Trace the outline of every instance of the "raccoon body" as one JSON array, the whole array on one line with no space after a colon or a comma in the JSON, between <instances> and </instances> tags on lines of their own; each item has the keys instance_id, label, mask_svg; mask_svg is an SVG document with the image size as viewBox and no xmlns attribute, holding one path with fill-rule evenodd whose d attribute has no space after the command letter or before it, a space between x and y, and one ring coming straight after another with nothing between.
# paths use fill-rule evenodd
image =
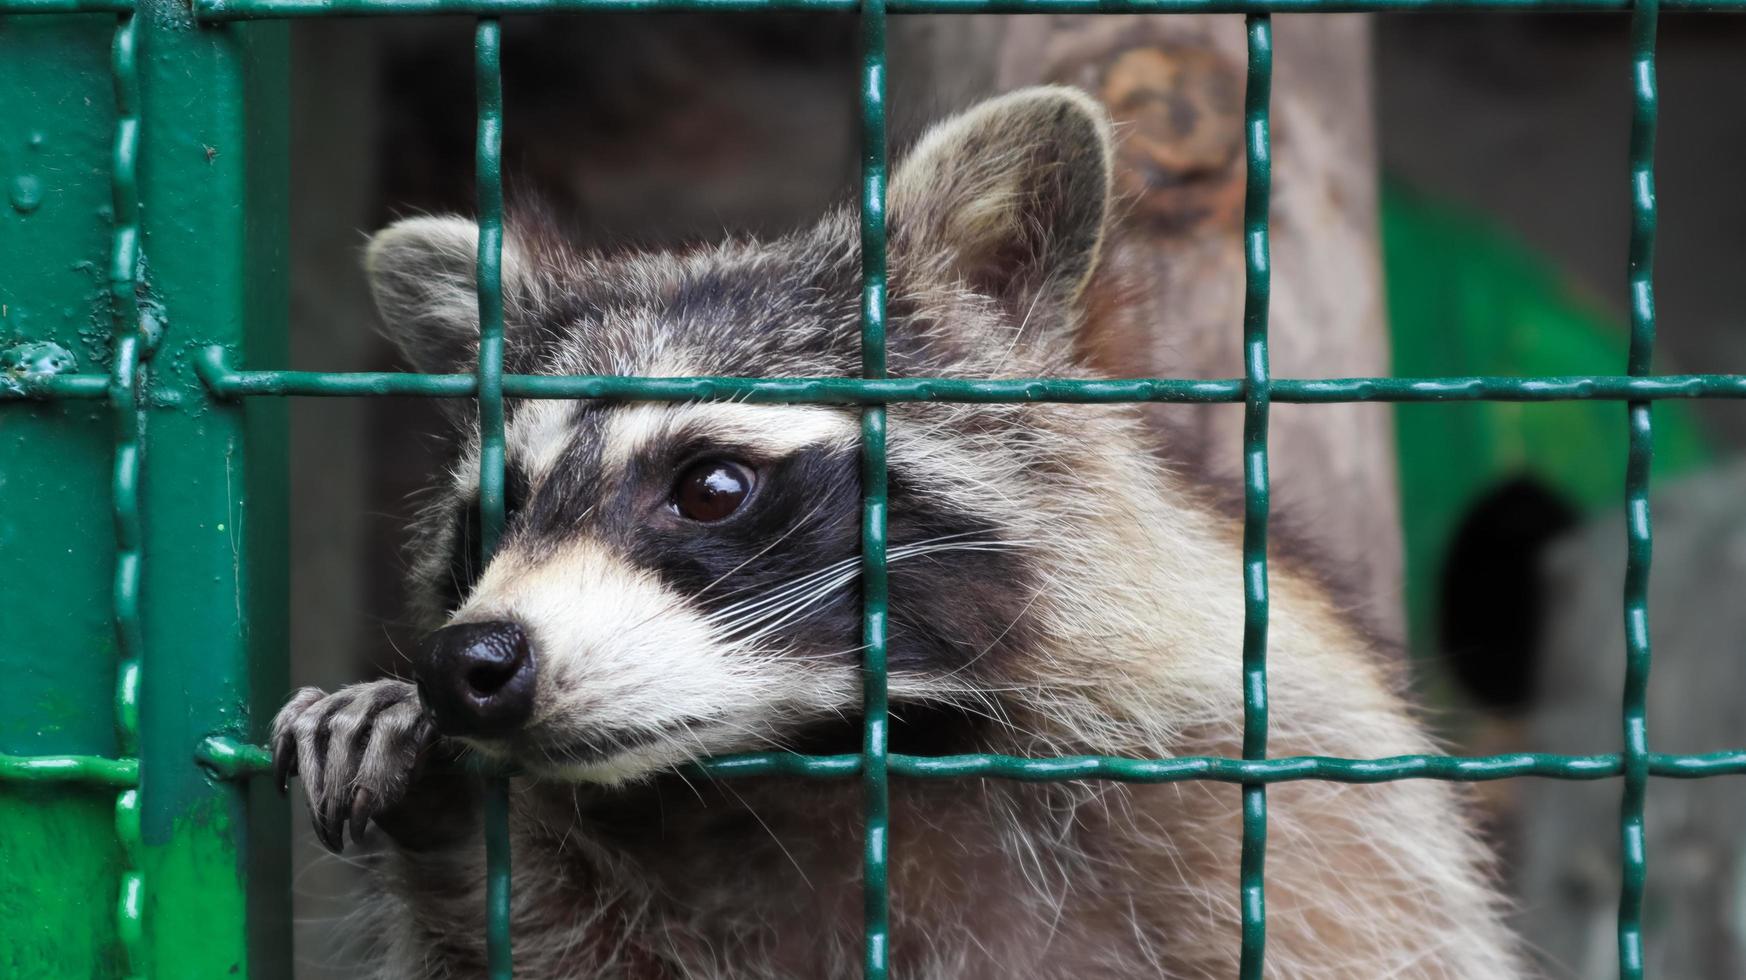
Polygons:
<instances>
[{"instance_id":1,"label":"raccoon body","mask_svg":"<svg viewBox=\"0 0 1746 980\"><path fill-rule=\"evenodd\" d=\"M506 532L490 564L476 567L478 443L469 406L456 406L455 462L416 529L413 568L432 638L415 658L417 679L299 692L276 720L274 746L282 771L302 777L324 843L382 829L370 933L383 977L466 977L484 973L484 859L474 782L432 758L460 750L512 764L513 920L518 977L834 979L859 975L861 794L856 780L696 779L681 768L701 756L752 750L855 751L860 724L858 412L839 406L526 401L507 405ZM890 676L897 752L1238 756L1241 752L1239 524L1167 464L1171 449L1131 406L912 404L889 408ZM893 974L909 978L1232 977L1237 962L1239 786L895 779L891 789ZM892 376L1089 376L1074 353L1110 207L1110 133L1100 108L1072 90L1044 88L994 99L927 134L890 185L889 362ZM503 251L508 371L667 376L853 376L859 372L859 255L854 216L844 211L787 238L668 254L584 255L527 221L512 227ZM1269 788L1268 965L1273 977L1507 977L1521 975L1479 843L1448 784L1413 781L1373 786L1299 782ZM1377 650L1305 570L1277 559L1271 573L1271 754L1364 757L1431 750ZM421 371L467 371L478 347L472 222L418 217L375 237L367 263L384 320Z\"/></svg>"}]
</instances>

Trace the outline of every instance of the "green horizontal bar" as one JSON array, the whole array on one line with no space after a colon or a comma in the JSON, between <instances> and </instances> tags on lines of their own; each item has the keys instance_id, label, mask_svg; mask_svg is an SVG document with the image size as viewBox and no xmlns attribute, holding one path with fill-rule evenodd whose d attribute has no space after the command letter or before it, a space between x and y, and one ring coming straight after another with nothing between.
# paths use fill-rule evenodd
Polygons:
<instances>
[{"instance_id":1,"label":"green horizontal bar","mask_svg":"<svg viewBox=\"0 0 1746 980\"><path fill-rule=\"evenodd\" d=\"M914 778L998 778L1031 781L1098 779L1140 783L1194 781L1271 783L1310 780L1356 783L1376 783L1418 778L1470 782L1526 777L1583 780L1617 777L1624 771L1620 754L1573 755L1520 753L1488 756L1414 755L1367 759L1298 756L1255 760L1209 757L1136 759L1090 756L1031 758L986 754L939 756L889 755L891 773ZM794 776L813 778L851 778L860 774L861 754L814 756L771 752L718 757L695 764L696 770L711 777ZM1700 778L1746 774L1746 748L1701 754L1650 753L1649 773L1662 778ZM272 758L266 749L225 738L210 738L199 747L198 757L225 778L242 778L270 771Z\"/></svg>"},{"instance_id":2,"label":"green horizontal bar","mask_svg":"<svg viewBox=\"0 0 1746 980\"><path fill-rule=\"evenodd\" d=\"M241 778L270 771L272 767L272 759L270 751L264 747L244 743L229 737L210 737L203 740L194 752L196 760L209 768L219 777L229 779Z\"/></svg>"},{"instance_id":3,"label":"green horizontal bar","mask_svg":"<svg viewBox=\"0 0 1746 980\"><path fill-rule=\"evenodd\" d=\"M125 13L131 12L136 8L132 0L0 0L0 14L8 15L19 14Z\"/></svg>"},{"instance_id":4,"label":"green horizontal bar","mask_svg":"<svg viewBox=\"0 0 1746 980\"><path fill-rule=\"evenodd\" d=\"M1053 402L1076 403L1171 402L1242 402L1244 383L1241 379L1146 379L1124 380L1032 379L975 380L930 378L730 378L504 375L504 394L516 398L595 398L658 401L734 401L758 403L875 404L905 402ZM1702 375L1626 376L1274 379L1271 388L1273 401L1296 403L1484 401L1651 400L1682 398L1746 398L1746 375ZM474 397L476 382L473 375L425 375L391 372L345 373L274 371L234 371L199 362L203 379L218 397L277 396L349 397L360 396Z\"/></svg>"},{"instance_id":5,"label":"green horizontal bar","mask_svg":"<svg viewBox=\"0 0 1746 980\"><path fill-rule=\"evenodd\" d=\"M1651 376L1485 376L1414 378L1278 379L1272 382L1272 400L1297 403L1508 401L1623 400L1634 401L1691 398L1746 398L1746 375L1691 374Z\"/></svg>"},{"instance_id":6,"label":"green horizontal bar","mask_svg":"<svg viewBox=\"0 0 1746 980\"><path fill-rule=\"evenodd\" d=\"M657 401L740 401L756 403L873 404L911 402L1017 403L1022 402L1105 403L1145 402L1236 403L1243 401L1243 379L1144 379L1122 380L1030 379L975 380L930 378L731 378L504 375L505 395L517 398L596 398ZM1746 398L1746 374L1688 374L1651 376L1591 376L1274 379L1271 399L1289 403L1406 402L1724 399ZM477 379L471 374L430 375L401 372L234 371L210 360L197 360L199 371L212 393L223 398L262 396L333 397L383 396L473 398ZM99 399L107 393L107 375L69 374L22 384L0 385L0 400Z\"/></svg>"},{"instance_id":7,"label":"green horizontal bar","mask_svg":"<svg viewBox=\"0 0 1746 980\"><path fill-rule=\"evenodd\" d=\"M0 754L0 783L11 782L51 783L68 782L114 787L132 788L138 785L138 760L133 758L113 759L94 756L17 756Z\"/></svg>"},{"instance_id":8,"label":"green horizontal bar","mask_svg":"<svg viewBox=\"0 0 1746 980\"><path fill-rule=\"evenodd\" d=\"M1352 783L1374 783L1418 778L1470 782L1534 776L1560 779L1591 780L1618 776L1624 772L1620 754L1588 755L1517 754L1475 757L1416 755L1369 759L1318 757L1281 757L1254 760L1202 757L1145 760L1090 756L1027 758L986 754L930 757L890 755L891 773L916 778L954 778L977 777L1040 781L1098 779L1142 783L1196 781L1259 783L1316 780ZM701 771L719 777L783 774L823 777L851 776L858 771L859 755L808 757L776 752L711 759L699 764ZM1698 778L1746 773L1746 749L1698 755L1651 754L1650 775L1673 778Z\"/></svg>"},{"instance_id":9,"label":"green horizontal bar","mask_svg":"<svg viewBox=\"0 0 1746 980\"><path fill-rule=\"evenodd\" d=\"M1206 757L1142 760L1090 756L1034 759L992 755L941 757L894 756L892 770L908 776L941 778L986 777L1038 781L1069 779L1105 779L1127 782L1211 781L1233 783L1269 783L1310 780L1352 783L1375 783L1411 779L1432 779L1468 782L1527 777L1585 780L1618 776L1624 771L1619 754L1563 755L1523 754L1472 757L1415 755L1367 759L1320 757L1281 757L1251 760ZM1688 756L1660 755L1651 757L1651 775L1686 778L1746 773L1746 750Z\"/></svg>"},{"instance_id":10,"label":"green horizontal bar","mask_svg":"<svg viewBox=\"0 0 1746 980\"><path fill-rule=\"evenodd\" d=\"M194 0L198 18L211 21L346 16L458 14L494 16L498 15L603 11L628 12L677 11L753 12L762 11L811 11L854 12L860 10L860 0ZM889 0L886 9L892 13L1107 13L1111 14L1170 13L1313 13L1414 11L1437 12L1476 11L1525 12L1625 12L1631 8L1630 0ZM1662 0L1663 11L1722 12L1746 10L1746 0Z\"/></svg>"},{"instance_id":11,"label":"green horizontal bar","mask_svg":"<svg viewBox=\"0 0 1746 980\"><path fill-rule=\"evenodd\" d=\"M0 378L0 400L35 400L100 399L106 397L110 380L106 374L64 374L30 379Z\"/></svg>"}]
</instances>

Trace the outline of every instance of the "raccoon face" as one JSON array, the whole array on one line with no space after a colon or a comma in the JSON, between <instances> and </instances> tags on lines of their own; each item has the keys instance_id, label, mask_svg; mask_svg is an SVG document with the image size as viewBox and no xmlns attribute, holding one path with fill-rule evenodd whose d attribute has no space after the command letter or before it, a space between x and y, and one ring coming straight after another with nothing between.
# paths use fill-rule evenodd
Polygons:
<instances>
[{"instance_id":1,"label":"raccoon face","mask_svg":"<svg viewBox=\"0 0 1746 980\"><path fill-rule=\"evenodd\" d=\"M415 660L421 692L443 730L540 774L607 782L637 778L703 755L797 745L810 731L855 717L860 705L859 410L835 406L513 400L506 407L506 527L496 554L479 567L478 445L470 404L456 403L455 463L414 533L414 576L432 634ZM890 189L889 360L893 374L984 376L1075 373L1071 355L1080 295L1094 267L1109 205L1109 127L1096 103L1070 89L1029 89L987 103L931 131L897 171ZM669 376L853 376L859 372L859 251L853 215L836 212L814 228L774 242L729 244L676 254L583 255L533 221L512 221L503 252L507 371L521 373ZM892 692L899 705L947 704L987 713L1006 665L1037 627L1030 609L1045 580L1036 560L1040 534L1080 490L1066 464L1085 439L1044 406L915 405L893 406L889 427ZM366 264L390 334L420 371L470 372L477 352L474 223L426 216L396 223L371 240Z\"/></svg>"}]
</instances>

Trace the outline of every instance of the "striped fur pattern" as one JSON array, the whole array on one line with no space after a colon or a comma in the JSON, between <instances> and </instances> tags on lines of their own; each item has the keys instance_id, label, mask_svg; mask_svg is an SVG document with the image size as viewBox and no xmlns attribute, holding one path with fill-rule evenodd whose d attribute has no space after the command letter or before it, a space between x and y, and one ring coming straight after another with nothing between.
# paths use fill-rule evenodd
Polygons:
<instances>
[{"instance_id":1,"label":"striped fur pattern","mask_svg":"<svg viewBox=\"0 0 1746 980\"><path fill-rule=\"evenodd\" d=\"M325 842L362 837L382 885L368 929L383 977L477 977L483 972L483 860L472 785L427 760L457 750L519 764L513 808L517 974L525 978L836 978L858 974L860 796L854 781L698 781L675 768L705 754L773 748L853 752L858 729L857 414L838 407L524 401L507 409L509 525L497 558L475 567L477 442L458 408L454 462L415 531L414 568L428 624L513 619L528 631L540 669L533 717L513 737L457 742L436 738L404 681L298 694L280 716L274 746L304 781ZM1171 446L1128 406L906 404L891 407L891 674L897 751L1239 755L1241 622L1238 526L1168 464ZM911 979L1231 977L1236 969L1239 790L1234 785L898 781L891 790L895 975ZM1097 104L1070 90L1046 87L992 100L928 133L898 170L891 189L890 365L896 375L1086 376L1073 351L1109 210L1111 132ZM583 255L534 222L514 227L505 254L509 369L516 372L758 376L856 374L859 249L851 213L777 241L723 243L676 254ZM1270 789L1269 968L1274 977L1512 977L1521 973L1479 843L1451 785L1419 781L1377 786L1296 783ZM1431 749L1376 649L1305 570L1275 562L1271 637L1273 753L1369 756ZM476 347L472 223L458 218L411 218L377 235L367 263L386 322L417 368L464 371ZM734 458L758 474L749 502L720 525L688 525L665 508L675 472L705 458Z\"/></svg>"}]
</instances>

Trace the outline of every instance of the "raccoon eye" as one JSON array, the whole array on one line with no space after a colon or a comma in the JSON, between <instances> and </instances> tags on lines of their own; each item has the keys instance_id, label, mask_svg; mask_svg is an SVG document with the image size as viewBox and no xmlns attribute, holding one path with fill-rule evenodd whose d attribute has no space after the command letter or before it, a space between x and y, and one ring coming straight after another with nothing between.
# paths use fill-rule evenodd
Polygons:
<instances>
[{"instance_id":1,"label":"raccoon eye","mask_svg":"<svg viewBox=\"0 0 1746 980\"><path fill-rule=\"evenodd\" d=\"M725 519L737 511L752 491L754 480L751 470L739 463L725 460L708 460L693 464L681 473L672 492L670 506L682 517L702 523L714 523Z\"/></svg>"}]
</instances>

